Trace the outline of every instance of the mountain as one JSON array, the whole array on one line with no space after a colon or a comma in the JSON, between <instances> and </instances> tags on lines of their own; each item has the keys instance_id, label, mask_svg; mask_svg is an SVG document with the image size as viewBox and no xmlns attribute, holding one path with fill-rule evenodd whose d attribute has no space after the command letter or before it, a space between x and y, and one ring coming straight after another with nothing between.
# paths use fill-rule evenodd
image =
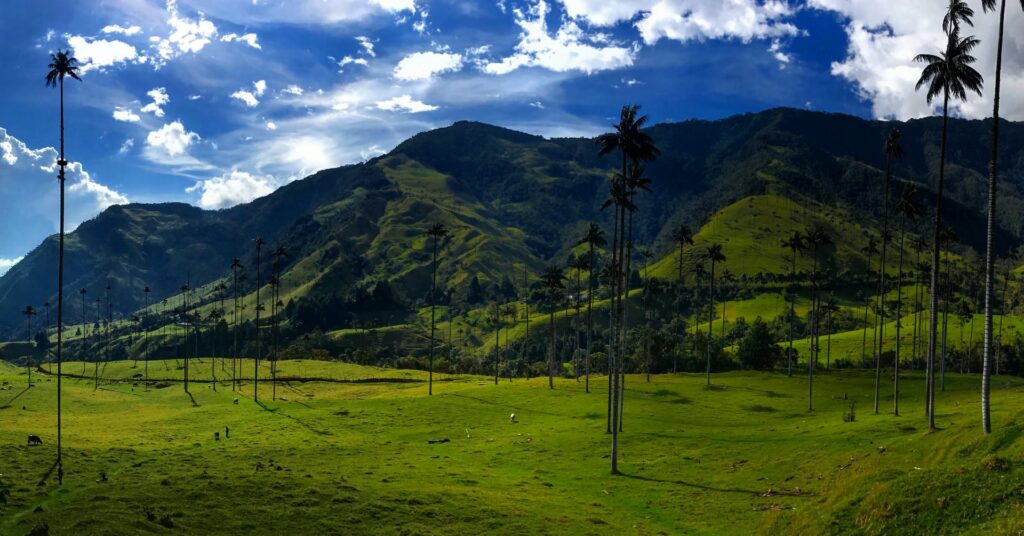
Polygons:
<instances>
[{"instance_id":1,"label":"mountain","mask_svg":"<svg viewBox=\"0 0 1024 536\"><path fill-rule=\"evenodd\" d=\"M550 262L562 263L590 221L609 222L610 215L600 210L615 157L598 158L592 138L548 139L477 122L462 122L416 135L383 156L364 163L326 170L288 185L263 198L225 210L207 211L180 203L113 206L68 235L65 275L67 323L82 321L79 288L86 288L88 301L103 295L108 284L114 309L124 316L142 307L142 287L151 286L153 300L172 299L185 281L201 289L198 300L215 300L217 284L230 281L230 262L237 256L246 267L245 294L255 291L255 236L268 239L259 266L264 284L273 270L273 249L282 244L289 255L278 259L284 303L318 305L310 311L335 311L319 328L345 327L362 313L407 315L424 302L429 286L430 253L424 232L431 223L444 222L453 232L442 253L440 280L450 293L465 294L475 285L521 285L523 268L535 272ZM652 126L649 131L663 155L648 167L653 192L641 194L635 224L636 243L653 245L659 256L672 255L671 230L682 222L696 229L722 209L746 197L770 194L798 203L832 207L847 223L876 228L884 157L881 146L889 128L901 128L907 157L895 165L896 179L917 182L931 203L941 124L939 117L901 122L870 121L850 116L788 109L775 109L713 121L696 120ZM944 215L967 247L983 249L985 184L989 150L989 122L954 119L950 124L950 149ZM56 238L50 236L0 279L0 339L6 338L22 323L18 313L27 303L55 302ZM1003 253L1024 236L1024 123L1002 125L1003 147L997 241ZM915 223L917 232L926 229L930 216ZM87 302L86 320L96 317Z\"/></svg>"}]
</instances>

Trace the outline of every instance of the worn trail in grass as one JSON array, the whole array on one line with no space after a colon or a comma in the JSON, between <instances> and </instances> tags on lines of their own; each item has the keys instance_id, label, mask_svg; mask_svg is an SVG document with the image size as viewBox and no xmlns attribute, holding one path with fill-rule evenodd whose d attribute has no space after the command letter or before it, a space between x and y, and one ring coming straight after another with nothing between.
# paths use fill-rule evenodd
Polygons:
<instances>
[{"instance_id":1,"label":"worn trail in grass","mask_svg":"<svg viewBox=\"0 0 1024 536\"><path fill-rule=\"evenodd\" d=\"M821 374L815 380L815 413L806 412L806 378L767 373L716 374L709 389L701 375L656 376L649 385L639 376L628 377L625 430L621 437L621 475L610 476L605 421L605 378L592 378L592 394L570 378L557 381L555 390L546 389L546 379L501 381L472 377L446 377L426 396L425 374L318 362L283 362L281 366L334 379L407 379L399 383L286 382L278 387L279 400L271 400L270 383L260 383L261 405L251 401L251 381L235 394L229 384L192 384L196 407L174 379L174 362L149 364L160 373L160 389L129 380L137 370L128 362L110 364L99 390L87 379L67 380L64 391L66 480L62 488L52 478L37 486L54 457L55 379L47 376L26 392L24 371L0 364L0 380L11 386L0 394L0 481L9 494L0 508L0 534L24 534L42 522L55 534L201 533L205 534L500 533L830 533L1015 532L1024 528L1021 381L997 378L993 436L981 438L976 376L951 375L939 400L939 432L926 434L920 375L904 376L903 416L871 415L872 375L859 372ZM855 401L856 421L844 423L842 414ZM43 446L25 446L27 434L39 434Z\"/></svg>"}]
</instances>

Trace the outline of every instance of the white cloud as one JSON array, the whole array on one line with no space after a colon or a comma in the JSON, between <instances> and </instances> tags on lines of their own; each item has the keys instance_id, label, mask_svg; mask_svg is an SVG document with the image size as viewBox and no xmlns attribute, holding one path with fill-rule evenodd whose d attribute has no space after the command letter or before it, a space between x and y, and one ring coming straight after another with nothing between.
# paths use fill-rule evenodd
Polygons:
<instances>
[{"instance_id":1,"label":"white cloud","mask_svg":"<svg viewBox=\"0 0 1024 536\"><path fill-rule=\"evenodd\" d=\"M186 154L189 147L201 138L193 132L187 131L180 121L175 121L164 125L159 129L148 133L146 141L148 147L158 150L168 156L173 157Z\"/></svg>"},{"instance_id":2,"label":"white cloud","mask_svg":"<svg viewBox=\"0 0 1024 536\"><path fill-rule=\"evenodd\" d=\"M529 102L529 106L539 109L545 109L545 105L541 102L539 101Z\"/></svg>"},{"instance_id":3,"label":"white cloud","mask_svg":"<svg viewBox=\"0 0 1024 536\"><path fill-rule=\"evenodd\" d=\"M901 119L931 115L935 110L926 103L924 92L917 92L914 87L923 67L913 62L914 56L922 52L937 53L944 47L945 38L941 28L942 9L935 9L935 3L929 0L808 0L809 7L836 12L846 20L846 30L849 40L846 59L832 64L832 73L852 83L861 98L871 102L874 116L882 118L894 117ZM982 99L973 94L966 104L957 104L955 112L965 117L983 118L991 115L998 15L983 13L977 2L970 2L975 9L974 27L968 31L982 41L974 53L978 60L973 66L986 78L986 92ZM1007 2L1002 89L1004 96L1024 94L1024 32L1009 30L1024 27L1024 15L1015 2ZM1011 120L1024 120L1024 100L1016 98L1003 98L1001 114Z\"/></svg>"},{"instance_id":4,"label":"white cloud","mask_svg":"<svg viewBox=\"0 0 1024 536\"><path fill-rule=\"evenodd\" d=\"M363 48L366 54L372 57L376 57L374 46L374 41L368 37L364 36L358 36L355 38Z\"/></svg>"},{"instance_id":5,"label":"white cloud","mask_svg":"<svg viewBox=\"0 0 1024 536\"><path fill-rule=\"evenodd\" d=\"M141 117L130 109L121 107L116 107L112 115L115 120L125 122L137 122L141 120Z\"/></svg>"},{"instance_id":6,"label":"white cloud","mask_svg":"<svg viewBox=\"0 0 1024 536\"><path fill-rule=\"evenodd\" d=\"M195 9L201 10L212 18L246 26L257 26L271 24L289 24L330 25L342 22L357 22L384 15L389 15L404 18L420 9L414 0L280 0L234 1L230 2L223 0L189 0L188 4Z\"/></svg>"},{"instance_id":7,"label":"white cloud","mask_svg":"<svg viewBox=\"0 0 1024 536\"><path fill-rule=\"evenodd\" d=\"M107 34L122 34L128 36L132 36L141 32L142 31L141 27L136 25L128 26L122 26L114 24L115 25L109 25L102 28L101 32Z\"/></svg>"},{"instance_id":8,"label":"white cloud","mask_svg":"<svg viewBox=\"0 0 1024 536\"><path fill-rule=\"evenodd\" d=\"M388 111L394 111L412 113L417 113L437 110L438 106L433 106L414 99L409 95L403 95L389 99L376 102L376 107L381 110Z\"/></svg>"},{"instance_id":9,"label":"white cloud","mask_svg":"<svg viewBox=\"0 0 1024 536\"><path fill-rule=\"evenodd\" d=\"M768 50L779 63L779 68L784 69L791 60L791 55L785 52L784 51L780 40L776 39L773 39Z\"/></svg>"},{"instance_id":10,"label":"white cloud","mask_svg":"<svg viewBox=\"0 0 1024 536\"><path fill-rule=\"evenodd\" d=\"M462 54L439 52L417 52L406 56L395 67L393 74L396 79L407 81L428 79L438 74L457 71L461 69L463 62Z\"/></svg>"},{"instance_id":11,"label":"white cloud","mask_svg":"<svg viewBox=\"0 0 1024 536\"><path fill-rule=\"evenodd\" d=\"M169 60L187 53L197 53L207 46L219 34L215 25L204 17L200 11L198 19L194 20L181 16L177 8L177 0L167 0L166 11L169 16L167 23L172 30L166 38L155 38L154 45L159 60L154 62L158 67Z\"/></svg>"},{"instance_id":12,"label":"white cloud","mask_svg":"<svg viewBox=\"0 0 1024 536\"><path fill-rule=\"evenodd\" d=\"M134 46L117 40L96 39L92 40L85 37L74 35L76 36L67 36L67 41L81 65L81 71L84 73L94 69L100 69L116 65L122 65L128 62L132 62L138 58L138 53Z\"/></svg>"},{"instance_id":13,"label":"white cloud","mask_svg":"<svg viewBox=\"0 0 1024 536\"><path fill-rule=\"evenodd\" d=\"M127 154L134 146L135 142L134 138L127 138L122 144L118 152L120 154Z\"/></svg>"},{"instance_id":14,"label":"white cloud","mask_svg":"<svg viewBox=\"0 0 1024 536\"><path fill-rule=\"evenodd\" d=\"M253 82L253 91L250 91L241 89L231 94L230 97L242 101L248 107L256 107L259 103L259 97L262 97L266 90L266 83L264 80Z\"/></svg>"},{"instance_id":15,"label":"white cloud","mask_svg":"<svg viewBox=\"0 0 1024 536\"><path fill-rule=\"evenodd\" d=\"M602 36L595 40L595 36L588 36L574 21L564 21L555 35L549 34L546 19L550 8L544 0L540 0L527 11L517 8L513 10L516 24L521 27L520 40L515 49L515 53L497 62L487 63L483 68L485 72L498 75L506 74L522 67L540 67L559 72L578 70L589 74L594 72L631 66L637 51L637 46L625 47L615 44L605 46L607 39Z\"/></svg>"},{"instance_id":16,"label":"white cloud","mask_svg":"<svg viewBox=\"0 0 1024 536\"><path fill-rule=\"evenodd\" d=\"M235 170L215 178L200 181L185 191L189 193L200 193L198 202L201 207L208 209L221 209L248 202L273 192L275 188L275 182L272 176L259 176Z\"/></svg>"},{"instance_id":17,"label":"white cloud","mask_svg":"<svg viewBox=\"0 0 1024 536\"><path fill-rule=\"evenodd\" d=\"M11 259L22 255L45 237L56 232L59 224L58 211L56 149L49 147L33 149L7 132L4 128L0 128L0 199L4 199L4 210L0 212L0 257ZM101 184L83 169L82 163L71 161L66 170L66 221L68 231L113 204L128 203L128 197L110 187Z\"/></svg>"},{"instance_id":18,"label":"white cloud","mask_svg":"<svg viewBox=\"0 0 1024 536\"><path fill-rule=\"evenodd\" d=\"M11 268L19 262L25 257L21 256L12 259L4 258L0 258L0 277L4 274Z\"/></svg>"},{"instance_id":19,"label":"white cloud","mask_svg":"<svg viewBox=\"0 0 1024 536\"><path fill-rule=\"evenodd\" d=\"M350 64L354 64L363 66L367 66L368 64L367 60L363 58L354 58L351 56L345 56L336 63L341 69ZM338 72L343 72L340 68Z\"/></svg>"},{"instance_id":20,"label":"white cloud","mask_svg":"<svg viewBox=\"0 0 1024 536\"><path fill-rule=\"evenodd\" d=\"M146 95L150 97L151 101L139 110L144 113L151 113L156 117L164 117L164 111L162 107L170 101L170 100L165 88L159 87L148 91Z\"/></svg>"},{"instance_id":21,"label":"white cloud","mask_svg":"<svg viewBox=\"0 0 1024 536\"><path fill-rule=\"evenodd\" d=\"M784 21L795 13L796 9L787 0L620 0L613 2L598 0L562 0L569 16L578 20L584 20L595 26L610 26L621 22L636 20L635 24L646 44L653 44L663 38L681 41L716 39L738 39L745 42L755 39L796 35L800 32L793 24Z\"/></svg>"},{"instance_id":22,"label":"white cloud","mask_svg":"<svg viewBox=\"0 0 1024 536\"><path fill-rule=\"evenodd\" d=\"M258 41L258 36L254 33L241 34L229 33L220 38L220 42L230 42L237 41L246 43L249 46L256 49L260 49L262 48Z\"/></svg>"},{"instance_id":23,"label":"white cloud","mask_svg":"<svg viewBox=\"0 0 1024 536\"><path fill-rule=\"evenodd\" d=\"M292 84L283 89L282 92L290 95L299 96L303 95L304 91L300 86Z\"/></svg>"},{"instance_id":24,"label":"white cloud","mask_svg":"<svg viewBox=\"0 0 1024 536\"><path fill-rule=\"evenodd\" d=\"M266 121L266 129L272 131L277 129L277 127L276 123L272 121L268 121L267 123Z\"/></svg>"}]
</instances>

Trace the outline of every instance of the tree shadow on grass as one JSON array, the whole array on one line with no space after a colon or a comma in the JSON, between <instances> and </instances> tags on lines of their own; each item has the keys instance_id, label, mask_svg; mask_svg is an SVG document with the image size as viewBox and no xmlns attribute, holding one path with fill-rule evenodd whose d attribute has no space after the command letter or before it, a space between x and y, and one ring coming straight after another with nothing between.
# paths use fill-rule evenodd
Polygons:
<instances>
[{"instance_id":1,"label":"tree shadow on grass","mask_svg":"<svg viewBox=\"0 0 1024 536\"><path fill-rule=\"evenodd\" d=\"M0 405L0 409L6 409L10 407L13 402L14 402L28 391L31 388L27 386L25 388L16 394L10 399L4 403Z\"/></svg>"},{"instance_id":2,"label":"tree shadow on grass","mask_svg":"<svg viewBox=\"0 0 1024 536\"><path fill-rule=\"evenodd\" d=\"M678 480L652 478L639 475L633 475L620 472L618 476L644 481L681 486L709 491L725 493L734 493L758 496L763 492L753 490L738 488L721 488Z\"/></svg>"}]
</instances>

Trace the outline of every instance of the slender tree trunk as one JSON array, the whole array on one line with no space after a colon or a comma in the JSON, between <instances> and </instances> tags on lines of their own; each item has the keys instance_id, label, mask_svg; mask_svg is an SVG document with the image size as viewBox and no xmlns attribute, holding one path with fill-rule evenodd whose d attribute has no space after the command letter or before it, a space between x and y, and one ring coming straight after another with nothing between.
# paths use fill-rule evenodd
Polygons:
<instances>
[{"instance_id":1,"label":"slender tree trunk","mask_svg":"<svg viewBox=\"0 0 1024 536\"><path fill-rule=\"evenodd\" d=\"M795 294L790 297L790 315L788 325L788 341L789 347L787 355L787 376L792 378L793 374L792 366L793 364L793 326L795 319L795 306L796 296ZM791 249L792 254L791 277L795 286L796 276L797 254L796 246Z\"/></svg>"},{"instance_id":2,"label":"slender tree trunk","mask_svg":"<svg viewBox=\"0 0 1024 536\"><path fill-rule=\"evenodd\" d=\"M899 398L900 394L899 387L899 371L901 355L900 353L902 314L901 304L902 302L902 288L904 249L905 225L905 216L901 215L900 228L900 237L897 284L897 298L895 320L896 320L895 333L894 384L894 400L893 411L895 416L899 416Z\"/></svg>"},{"instance_id":3,"label":"slender tree trunk","mask_svg":"<svg viewBox=\"0 0 1024 536\"><path fill-rule=\"evenodd\" d=\"M594 244L590 243L590 271L588 275L588 280L589 287L587 313L587 327L586 360L585 366L586 368L585 393L590 393L589 387L593 328L592 310L594 289L594 275L596 271L594 248Z\"/></svg>"},{"instance_id":4,"label":"slender tree trunk","mask_svg":"<svg viewBox=\"0 0 1024 536\"><path fill-rule=\"evenodd\" d=\"M818 298L818 285L817 274L818 256L817 248L814 248L813 255L812 284L813 288L811 316L811 335L810 339L811 349L808 360L808 412L813 412L813 381L817 355L817 340L818 308L817 304Z\"/></svg>"},{"instance_id":5,"label":"slender tree trunk","mask_svg":"<svg viewBox=\"0 0 1024 536\"><path fill-rule=\"evenodd\" d=\"M991 433L991 411L990 404L991 372L993 349L992 325L994 274L994 233L998 172L999 116L1001 81L1002 53L1005 16L1005 0L1000 0L1000 16L993 115L992 138L992 152L988 185L989 192L986 237L985 296L984 327L984 345L982 383L982 414L983 430L985 434Z\"/></svg>"},{"instance_id":6,"label":"slender tree trunk","mask_svg":"<svg viewBox=\"0 0 1024 536\"><path fill-rule=\"evenodd\" d=\"M63 78L60 78L60 151L59 174L60 204L59 229L57 299L57 347L56 351L57 367L57 449L56 462L58 483L62 486L63 476L62 453L62 358L63 336L63 282L65 223L65 171L66 163L64 151L64 119Z\"/></svg>"},{"instance_id":7,"label":"slender tree trunk","mask_svg":"<svg viewBox=\"0 0 1024 536\"><path fill-rule=\"evenodd\" d=\"M869 302L865 304L864 311L864 326L862 338L862 349L861 364L862 368L866 368L866 338L868 323L868 313L869 311L870 299Z\"/></svg>"},{"instance_id":8,"label":"slender tree trunk","mask_svg":"<svg viewBox=\"0 0 1024 536\"><path fill-rule=\"evenodd\" d=\"M943 325L942 330L941 355L940 368L940 387L942 392L945 392L945 376L947 355L946 352L948 336L948 317L949 301L951 297L950 272L950 262L947 257L945 264L945 285L942 315L942 321ZM926 412L928 411L926 405Z\"/></svg>"},{"instance_id":9,"label":"slender tree trunk","mask_svg":"<svg viewBox=\"0 0 1024 536\"><path fill-rule=\"evenodd\" d=\"M435 348L435 328L436 318L435 314L436 306L436 285L437 263L437 256L438 238L436 235L433 242L432 265L431 304L430 350L428 380L428 395L432 395L433 367Z\"/></svg>"},{"instance_id":10,"label":"slender tree trunk","mask_svg":"<svg viewBox=\"0 0 1024 536\"><path fill-rule=\"evenodd\" d=\"M934 364L936 352L936 340L938 313L937 298L938 294L939 264L939 251L940 245L939 238L941 222L941 203L943 195L946 146L948 131L948 114L949 94L948 87L944 92L943 119L943 128L940 155L940 165L938 181L936 191L936 200L933 230L933 245L931 269L931 294L929 298L929 331L927 381L927 403L929 431L935 431L934 372Z\"/></svg>"},{"instance_id":11,"label":"slender tree trunk","mask_svg":"<svg viewBox=\"0 0 1024 536\"><path fill-rule=\"evenodd\" d=\"M876 331L877 337L877 346L875 350L875 369L874 408L874 414L879 414L879 404L881 373L881 354L884 348L885 296L885 276L888 229L888 212L889 188L892 172L892 158L888 157L883 190L883 227L881 239L881 245L879 275L879 290L877 323L878 327Z\"/></svg>"},{"instance_id":12,"label":"slender tree trunk","mask_svg":"<svg viewBox=\"0 0 1024 536\"><path fill-rule=\"evenodd\" d=\"M261 246L258 241L257 245L256 268L257 272L256 291L255 331L256 351L256 358L254 362L254 401L258 402L258 383L259 379L258 370L262 354L260 343L260 301L261 279Z\"/></svg>"},{"instance_id":13,"label":"slender tree trunk","mask_svg":"<svg viewBox=\"0 0 1024 536\"><path fill-rule=\"evenodd\" d=\"M714 284L715 262L712 258L709 285L709 307L710 305L709 319L708 342L707 347L706 370L706 385L710 385L711 360L712 344L712 331L714 311Z\"/></svg>"},{"instance_id":14,"label":"slender tree trunk","mask_svg":"<svg viewBox=\"0 0 1024 536\"><path fill-rule=\"evenodd\" d=\"M994 375L998 376L1000 363L1002 343L1003 325L1003 321L1007 314L1007 308L1006 295L1008 284L1009 274L1004 276L1004 285L1000 302L1001 312L995 346Z\"/></svg>"}]
</instances>

